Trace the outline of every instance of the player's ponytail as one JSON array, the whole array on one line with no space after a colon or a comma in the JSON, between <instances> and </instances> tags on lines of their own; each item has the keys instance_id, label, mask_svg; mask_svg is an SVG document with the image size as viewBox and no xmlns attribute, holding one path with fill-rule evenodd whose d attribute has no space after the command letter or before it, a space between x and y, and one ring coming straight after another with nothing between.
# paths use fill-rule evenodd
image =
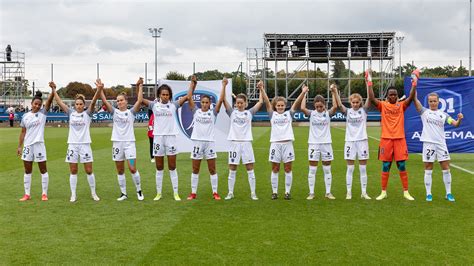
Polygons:
<instances>
[{"instance_id":1,"label":"player's ponytail","mask_svg":"<svg viewBox=\"0 0 474 266\"><path fill-rule=\"evenodd\" d=\"M81 100L85 105L85 96L82 94L78 94L75 96L75 100Z\"/></svg>"},{"instance_id":2,"label":"player's ponytail","mask_svg":"<svg viewBox=\"0 0 474 266\"><path fill-rule=\"evenodd\" d=\"M42 102L42 92L38 90L38 91L35 92L35 96L33 97L32 102L35 102L33 101L38 100Z\"/></svg>"},{"instance_id":3,"label":"player's ponytail","mask_svg":"<svg viewBox=\"0 0 474 266\"><path fill-rule=\"evenodd\" d=\"M160 97L162 91L164 90L168 90L170 97L169 95L170 99L170 102L173 98L172 90L170 86L166 84L162 84L162 85L158 87L157 92L158 97Z\"/></svg>"},{"instance_id":4,"label":"player's ponytail","mask_svg":"<svg viewBox=\"0 0 474 266\"><path fill-rule=\"evenodd\" d=\"M325 104L325 98L321 95L316 95L314 99L314 103L319 102L321 102L324 106Z\"/></svg>"},{"instance_id":5,"label":"player's ponytail","mask_svg":"<svg viewBox=\"0 0 474 266\"><path fill-rule=\"evenodd\" d=\"M284 97L280 96L276 96L278 97L274 97L272 101L272 106L274 110L276 107L277 102L282 101L284 102L286 108L287 102L287 101Z\"/></svg>"},{"instance_id":6,"label":"player's ponytail","mask_svg":"<svg viewBox=\"0 0 474 266\"><path fill-rule=\"evenodd\" d=\"M241 93L239 93L236 97L236 99L242 99L246 104L247 102L247 96L245 94Z\"/></svg>"}]
</instances>

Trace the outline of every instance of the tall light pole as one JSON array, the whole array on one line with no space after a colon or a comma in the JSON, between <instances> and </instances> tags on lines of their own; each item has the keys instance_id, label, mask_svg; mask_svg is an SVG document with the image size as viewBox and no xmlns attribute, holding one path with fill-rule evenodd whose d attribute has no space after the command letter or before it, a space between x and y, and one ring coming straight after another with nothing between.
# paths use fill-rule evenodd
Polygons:
<instances>
[{"instance_id":1,"label":"tall light pole","mask_svg":"<svg viewBox=\"0 0 474 266\"><path fill-rule=\"evenodd\" d=\"M470 4L469 21L470 25L469 26L469 76L472 76L472 40L472 0L470 0Z\"/></svg>"},{"instance_id":2,"label":"tall light pole","mask_svg":"<svg viewBox=\"0 0 474 266\"><path fill-rule=\"evenodd\" d=\"M155 92L156 94L157 88L157 38L159 38L161 37L161 33L163 29L164 28L150 28L148 29L155 41L155 82L154 86Z\"/></svg>"},{"instance_id":3,"label":"tall light pole","mask_svg":"<svg viewBox=\"0 0 474 266\"><path fill-rule=\"evenodd\" d=\"M401 56L401 46L403 39L404 41L404 36L400 36L396 37L396 39L399 45L399 77L402 78L402 73Z\"/></svg>"}]
</instances>

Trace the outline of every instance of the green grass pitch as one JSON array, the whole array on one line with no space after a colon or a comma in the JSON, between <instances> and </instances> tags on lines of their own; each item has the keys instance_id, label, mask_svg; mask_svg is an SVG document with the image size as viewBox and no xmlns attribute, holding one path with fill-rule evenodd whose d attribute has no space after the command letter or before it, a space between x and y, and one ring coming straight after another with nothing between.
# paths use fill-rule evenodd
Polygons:
<instances>
[{"instance_id":1,"label":"green grass pitch","mask_svg":"<svg viewBox=\"0 0 474 266\"><path fill-rule=\"evenodd\" d=\"M239 165L235 192L236 198L231 201L211 201L211 188L206 165L202 166L197 200L190 202L184 199L190 191L191 163L188 152L178 155L178 167L181 202L174 202L168 172L165 171L163 199L154 203L155 189L154 165L149 162L146 128L136 128L138 161L145 201L137 201L130 175L126 173L129 200L122 202L115 201L120 194L114 165L111 159L111 128L92 128L94 168L100 202L92 202L84 170L80 168L76 203L70 204L69 173L68 165L64 162L67 134L67 128L46 128L45 136L50 182L48 202L40 202L41 183L37 165L34 166L32 182L32 201L18 202L23 193L23 169L21 160L15 155L20 129L0 128L0 264L52 263L97 264L312 264L318 263L343 264L474 264L474 175L452 167L454 203L444 201L444 187L439 166L435 167L433 178L433 203L424 201L423 166L420 155L411 154L407 165L411 194L417 199L413 202L404 200L396 167L392 167L388 190L389 199L379 202L374 200L366 201L359 198L360 188L358 168L354 171L353 200L345 200L345 163L343 159L344 129L332 127L333 148L336 156L332 167L334 201L324 199L324 186L322 169L318 168L316 186L316 199L312 201L305 200L308 192L307 177L307 127L294 127L296 159L293 168L292 201L271 200L270 169L268 154L270 127L254 127L254 148L257 160L256 169L258 202L249 199L249 188L245 169ZM380 193L380 163L377 159L377 140L369 139L370 150L368 194L374 198ZM227 155L221 152L218 157L219 191L223 198L227 192ZM453 155L453 163L472 171L474 167L472 155ZM369 135L378 138L380 134L379 128L368 128ZM284 191L284 175L280 173L280 196Z\"/></svg>"}]
</instances>

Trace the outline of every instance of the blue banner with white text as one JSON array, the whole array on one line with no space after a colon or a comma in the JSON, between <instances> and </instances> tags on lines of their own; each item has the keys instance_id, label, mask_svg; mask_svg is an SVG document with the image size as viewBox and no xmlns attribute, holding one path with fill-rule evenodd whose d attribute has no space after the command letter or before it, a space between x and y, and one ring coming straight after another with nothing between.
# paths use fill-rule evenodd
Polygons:
<instances>
[{"instance_id":1,"label":"blue banner with white text","mask_svg":"<svg viewBox=\"0 0 474 266\"><path fill-rule=\"evenodd\" d=\"M429 108L428 103L428 94L435 91L439 96L439 109L450 115L453 119L457 119L458 113L462 113L464 116L460 126L456 128L445 123L445 136L449 152L454 153L474 153L474 77L461 77L459 78L420 78L418 82L417 91L417 95L418 99L425 108ZM413 103L412 103L405 113L405 132L408 149L408 151L418 153L422 152L422 143L420 139L422 131L422 124L419 113L417 112ZM405 93L408 97L411 87L411 77L405 77L404 84Z\"/></svg>"}]
</instances>

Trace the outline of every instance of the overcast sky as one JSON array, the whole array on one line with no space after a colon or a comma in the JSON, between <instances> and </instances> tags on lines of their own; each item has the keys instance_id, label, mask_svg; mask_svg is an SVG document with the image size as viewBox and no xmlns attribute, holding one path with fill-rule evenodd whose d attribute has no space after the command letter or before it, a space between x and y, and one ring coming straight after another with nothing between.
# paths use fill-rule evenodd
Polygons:
<instances>
[{"instance_id":1,"label":"overcast sky","mask_svg":"<svg viewBox=\"0 0 474 266\"><path fill-rule=\"evenodd\" d=\"M236 71L240 62L246 62L246 47L263 47L263 33L341 33L394 31L405 37L402 47L404 63L414 61L417 66L456 65L462 60L464 66L468 67L469 45L469 0L431 1L410 0L402 1L315 1L146 1L128 1L47 0L37 1L15 0L0 0L0 48L4 49L9 43L15 51L26 52L26 78L35 81L38 87L45 89L50 78L50 64L54 63L54 78L59 86L65 86L70 81L80 81L92 84L96 74L96 63L100 63L101 77L107 85L130 84L139 76L144 76L144 64L148 61L148 78L154 78L154 41L148 31L148 27L164 27L162 38L158 39L158 78L162 77L172 69L188 75L192 74L192 62L196 62L196 71L216 69L223 71Z\"/></svg>"}]
</instances>

